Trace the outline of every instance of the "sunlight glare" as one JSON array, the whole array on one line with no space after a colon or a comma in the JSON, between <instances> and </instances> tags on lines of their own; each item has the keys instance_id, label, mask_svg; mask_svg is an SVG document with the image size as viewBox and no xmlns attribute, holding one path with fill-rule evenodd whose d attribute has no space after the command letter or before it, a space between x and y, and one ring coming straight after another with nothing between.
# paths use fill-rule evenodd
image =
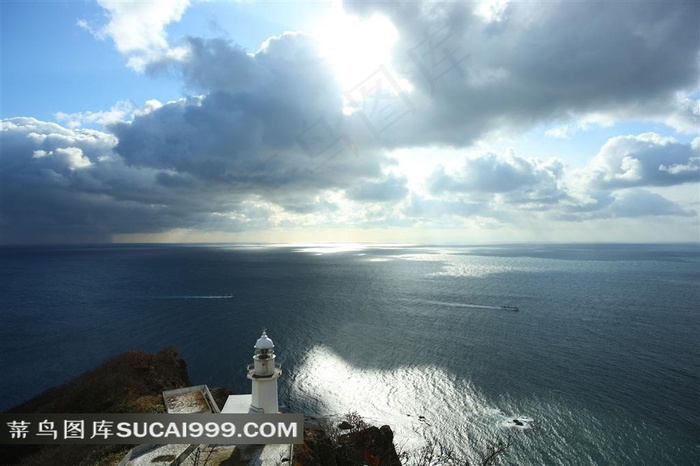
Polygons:
<instances>
[{"instance_id":1,"label":"sunlight glare","mask_svg":"<svg viewBox=\"0 0 700 466\"><path fill-rule=\"evenodd\" d=\"M344 90L351 89L360 83L375 71L382 65L389 67L392 47L398 39L398 34L394 26L387 18L380 16L373 16L367 19L362 19L348 14L343 10L341 5L336 5L331 11L313 31L312 33L318 40L321 53L331 64L335 71L337 80Z\"/></svg>"}]
</instances>

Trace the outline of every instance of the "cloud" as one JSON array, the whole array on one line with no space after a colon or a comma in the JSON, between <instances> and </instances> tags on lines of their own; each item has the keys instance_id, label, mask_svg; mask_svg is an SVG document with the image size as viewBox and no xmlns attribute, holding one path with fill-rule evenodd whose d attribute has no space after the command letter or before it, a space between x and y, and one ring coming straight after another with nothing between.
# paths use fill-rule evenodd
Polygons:
<instances>
[{"instance_id":1,"label":"cloud","mask_svg":"<svg viewBox=\"0 0 700 466\"><path fill-rule=\"evenodd\" d=\"M119 140L115 148L128 165L170 170L212 185L224 186L233 192L258 193L268 200L282 192L288 195L314 197L320 190L350 188L357 183L371 182L381 177L382 168L388 161L382 153L369 147L360 154L349 139L343 137L342 99L329 68L325 65L312 38L300 33L288 33L269 39L257 54L247 55L234 44L219 40L189 39L189 52L180 59L166 59L156 65L160 71L180 73L191 86L207 93L166 104L146 114L134 116L133 121L116 124L109 127ZM176 182L172 177L162 181Z\"/></svg>"},{"instance_id":2,"label":"cloud","mask_svg":"<svg viewBox=\"0 0 700 466\"><path fill-rule=\"evenodd\" d=\"M131 1L127 2L104 0L98 0L98 4L106 11L108 22L103 26L96 28L83 19L78 21L78 25L87 30L100 39L109 38L113 40L118 51L129 58L129 65L133 68L140 71L151 61L160 55L174 52L168 43L165 27L170 23L179 21L190 4L190 0L163 0Z\"/></svg>"},{"instance_id":3,"label":"cloud","mask_svg":"<svg viewBox=\"0 0 700 466\"><path fill-rule=\"evenodd\" d=\"M448 163L417 175L386 155L396 148L447 148L461 154L487 135L518 132L547 123L550 136L563 137L620 119L653 119L690 134L698 128L697 2L682 2L672 8L660 3L508 3L500 1L471 3L349 3L346 8L366 17L378 12L390 18L399 33L390 62L349 89L343 87L317 41L303 33L284 33L269 39L253 54L229 40L180 37L174 49L165 32L167 25L179 20L189 2L103 3L109 23L92 31L98 36L111 38L133 67L157 77L165 73L180 78L188 95L173 102L148 101L142 108L122 101L106 112L56 113L60 125L27 118L3 119L2 241L106 241L116 234L157 233L175 229L231 232L290 227L436 226L454 228L470 220L492 225L656 216L692 217L696 211L651 189L699 182L698 138L691 145L654 133L613 137L606 142L588 166L573 173L560 158L519 157L512 151L470 153L457 167ZM408 189L426 175L423 195Z\"/></svg>"},{"instance_id":4,"label":"cloud","mask_svg":"<svg viewBox=\"0 0 700 466\"><path fill-rule=\"evenodd\" d=\"M600 150L587 169L587 175L592 186L609 189L648 186L669 186L700 181L700 159L697 149L693 149L690 144L680 143L671 137L664 137L654 133L645 133L635 136L620 136L609 139Z\"/></svg>"},{"instance_id":5,"label":"cloud","mask_svg":"<svg viewBox=\"0 0 700 466\"><path fill-rule=\"evenodd\" d=\"M212 146L223 170L204 169L217 161L207 159L207 146L192 145L169 161L162 153L153 159L137 152L124 156L115 135L91 129L70 128L29 118L13 118L2 121L3 170L0 174L0 189L3 200L2 242L61 241L108 241L115 235L134 233L159 233L177 229L230 232L300 227L313 228L343 225L349 228L386 227L437 227L454 229L467 220L482 225L514 225L525 219L530 222L578 222L597 219L659 216L692 217L697 213L653 192L636 188L597 188L589 184L566 185L566 167L556 159L546 161L517 157L511 152L501 155L486 153L466 158L457 170L437 169L430 177L430 197L408 191L403 176L382 174L383 158L348 157L331 161L315 171L307 154L287 151L250 171L252 161L244 154L228 158L219 141ZM179 102L152 109L124 126L137 125L142 132L153 120L170 122L174 130L163 133L164 141L148 141L145 147L156 150L182 130L178 119L168 121L167 112L174 111L179 119L187 103ZM291 161L306 163L296 167ZM679 164L674 171L685 171Z\"/></svg>"},{"instance_id":6,"label":"cloud","mask_svg":"<svg viewBox=\"0 0 700 466\"><path fill-rule=\"evenodd\" d=\"M118 112L57 115L68 127L26 118L3 120L4 163L8 170L3 176L6 199L21 197L21 187L34 190L31 200L37 218L56 220L56 238L69 233L59 228L59 216L74 226L71 235L82 229L86 236L133 231L156 232L171 228L220 228L226 231L290 222L325 221L339 205L321 198L346 190L359 198L386 200L401 193L401 179L384 179L383 168L390 161L380 152L368 148L360 154L347 139L337 136L342 129L342 96L338 90L330 91L333 79L309 36L292 33L270 39L255 55L242 54L234 44L213 40L189 40L192 52L178 58L160 57L161 71L181 73L192 87L201 87L204 93L164 104L151 100L142 108L119 109L123 121L108 123ZM14 226L5 233L14 239L21 238L21 228L32 228L28 218L8 209L3 221ZM109 133L80 127L83 123L103 122ZM241 67L248 67L255 76L249 83L239 79ZM67 215L71 204L74 211L90 212L80 221ZM62 216L50 206L60 198L67 216ZM250 210L251 201L261 208ZM262 217L249 218L252 211ZM50 237L50 227L43 228Z\"/></svg>"},{"instance_id":7,"label":"cloud","mask_svg":"<svg viewBox=\"0 0 700 466\"><path fill-rule=\"evenodd\" d=\"M75 239L108 240L110 235L132 232L158 232L173 228L220 229L224 231L329 221L341 207L323 198L346 189L360 198L374 197L378 201L400 194L402 179L384 179L383 168L390 161L379 151L353 151L344 140L328 134L317 123L342 114L341 98L325 99L327 91L312 86L324 70L315 59L306 70L290 57L314 57L313 41L301 34L287 34L271 40L257 55L238 57L261 74L252 87L226 87L164 104L151 100L142 108L129 108L121 113L125 120L111 124L104 113L57 115L71 127L25 118L3 120L3 163L8 170L3 175L3 199L20 199L25 206L24 213L14 207L3 210L4 241L21 241L31 237L21 231L34 231L39 224L46 239L68 241ZM214 63L221 56L205 54L193 61L171 61L185 74L196 66L202 83L214 86L211 73L219 72ZM82 123L105 122L109 133L80 127ZM220 42L199 43L204 47L220 47Z\"/></svg>"},{"instance_id":8,"label":"cloud","mask_svg":"<svg viewBox=\"0 0 700 466\"><path fill-rule=\"evenodd\" d=\"M476 202L469 202L462 199L453 200L436 198L428 198L413 194L410 199L410 201L403 210L403 214L414 221L424 222L445 221L450 225L450 217L470 217L478 215L483 212L487 216L493 216L495 212L487 210L484 203Z\"/></svg>"},{"instance_id":9,"label":"cloud","mask_svg":"<svg viewBox=\"0 0 700 466\"><path fill-rule=\"evenodd\" d=\"M640 189L633 189L621 192L616 198L615 202L610 205L610 215L616 217L637 217L660 216L695 216L692 212L682 209L678 204L671 201L656 193Z\"/></svg>"},{"instance_id":10,"label":"cloud","mask_svg":"<svg viewBox=\"0 0 700 466\"><path fill-rule=\"evenodd\" d=\"M476 2L473 10L474 14L487 23L495 22L499 22L503 20L508 6L508 0L480 0L482 1Z\"/></svg>"},{"instance_id":11,"label":"cloud","mask_svg":"<svg viewBox=\"0 0 700 466\"><path fill-rule=\"evenodd\" d=\"M522 208L547 208L570 198L563 184L562 176L564 167L561 161L554 159L546 161L522 158L510 153L501 156L491 152L465 158L463 166L457 170L448 172L442 167L438 167L427 179L427 188L432 195L450 194L465 195L470 199L491 200L498 200L503 203L520 206Z\"/></svg>"},{"instance_id":12,"label":"cloud","mask_svg":"<svg viewBox=\"0 0 700 466\"><path fill-rule=\"evenodd\" d=\"M258 65L255 60L250 57L244 49L229 41L222 39L205 39L194 37L187 37L185 41L185 53L180 57L168 57L150 64L150 71L156 73L169 67L175 71L181 73L183 80L188 87L195 90L208 92L213 91L221 91L236 92L250 90L258 84L262 78L270 78L265 69Z\"/></svg>"},{"instance_id":13,"label":"cloud","mask_svg":"<svg viewBox=\"0 0 700 466\"><path fill-rule=\"evenodd\" d=\"M632 188L613 192L604 192L594 193L590 202L576 206L568 206L560 211L554 213L554 218L561 220L579 222L600 219L633 218L644 218L664 216L671 217L697 217L697 212L683 207L676 202L672 201L657 193L638 188Z\"/></svg>"},{"instance_id":14,"label":"cloud","mask_svg":"<svg viewBox=\"0 0 700 466\"><path fill-rule=\"evenodd\" d=\"M65 124L69 128L77 128L86 125L90 126L93 125L105 126L131 119L134 113L140 110L132 102L126 101L120 101L107 111L91 111L68 114L64 112L56 112L54 116L58 122ZM148 105L152 105L158 101L149 101Z\"/></svg>"},{"instance_id":15,"label":"cloud","mask_svg":"<svg viewBox=\"0 0 700 466\"><path fill-rule=\"evenodd\" d=\"M691 134L697 134L700 127L700 98L697 97L693 98L690 94L682 92L678 92L675 97L674 106L668 111L662 115L664 123L682 133Z\"/></svg>"},{"instance_id":16,"label":"cloud","mask_svg":"<svg viewBox=\"0 0 700 466\"><path fill-rule=\"evenodd\" d=\"M180 18L188 4L182 1L162 13L145 13L138 24L152 25L156 35L139 34L140 26L129 30L119 18L132 18L143 5L109 4L116 37L124 36L125 45L119 50L157 50L140 63L152 74L173 73L181 77L189 90L203 94L222 91L233 94L267 95L281 103L280 93L299 93L295 109L281 108L280 113L303 108L307 119L338 118L338 126L356 145L368 148L424 147L443 144L465 148L487 134L520 132L546 122L562 122L548 134L566 138L577 127L569 121L582 121L577 129L584 129L592 117L606 120L652 119L686 132L700 121L693 93L697 91L698 62L697 57L698 3L688 1L671 8L657 2L630 4L622 2L596 3L569 2L538 4L523 2L486 1L475 3L435 3L347 2L345 10L373 19L377 13L390 19L400 36L393 48L382 90L394 94L392 98L376 98L381 73L370 74L353 87L341 89L328 60L307 35L288 33L270 39L252 56L229 40L186 37L176 49L166 44L163 26ZM361 109L350 116L340 113L344 91L346 96L364 92ZM402 114L402 119L379 121L374 119L385 104L394 106L384 113Z\"/></svg>"},{"instance_id":17,"label":"cloud","mask_svg":"<svg viewBox=\"0 0 700 466\"><path fill-rule=\"evenodd\" d=\"M354 186L345 193L349 199L357 201L384 202L393 201L397 201L405 197L408 193L406 186L407 181L405 177L401 177L390 175L383 180L365 182Z\"/></svg>"},{"instance_id":18,"label":"cloud","mask_svg":"<svg viewBox=\"0 0 700 466\"><path fill-rule=\"evenodd\" d=\"M430 217L450 215L477 216L505 222L516 222L526 212L542 220L582 221L594 219L663 216L687 217L697 215L692 210L666 198L661 194L638 188L646 186L669 186L698 181L699 171L697 156L688 144L680 144L672 138L664 138L652 132L643 135L612 138L605 143L589 167L583 170L568 170L561 160L554 158L547 160L517 157L511 150L501 155L489 152L467 156L458 168L449 170L439 166L426 179L426 186L431 198L412 197L406 212L409 216L426 214Z\"/></svg>"},{"instance_id":19,"label":"cloud","mask_svg":"<svg viewBox=\"0 0 700 466\"><path fill-rule=\"evenodd\" d=\"M403 120L385 140L398 145L446 144L463 148L488 133L519 132L546 122L580 120L591 114L606 115L614 119L649 119L688 129L698 116L691 115L696 104L677 97L697 92L699 12L698 2L684 2L673 7L657 2L630 3L624 2L559 2L545 3L516 2L505 4L497 2L493 20L485 21L483 7L477 15L471 3L365 3L347 2L345 7L350 11L367 16L379 13L388 16L396 26L401 40L395 46L391 67L396 77L405 77L413 86L410 98L416 110L415 116Z\"/></svg>"},{"instance_id":20,"label":"cloud","mask_svg":"<svg viewBox=\"0 0 700 466\"><path fill-rule=\"evenodd\" d=\"M119 206L109 196L110 180L118 177L118 173L106 168L111 164L112 148L116 141L113 136L93 130L84 129L70 130L53 123L42 122L31 118L14 118L2 121L3 157L3 170L0 175L3 203L2 240L8 242L23 242L41 238L41 241L65 241L106 240L105 231L123 226L105 220L114 214L114 207L129 208L125 205Z\"/></svg>"},{"instance_id":21,"label":"cloud","mask_svg":"<svg viewBox=\"0 0 700 466\"><path fill-rule=\"evenodd\" d=\"M2 120L3 170L0 174L0 193L3 200L2 242L52 241L57 242L90 241L109 241L113 234L161 231L171 228L207 228L212 212L234 210L240 198L217 187L210 187L187 175L170 170L139 166L129 166L114 150L117 140L113 135L90 129L68 129L54 123L44 122L31 118L14 118ZM226 228L234 231L238 224L230 221ZM163 179L177 179L179 183L166 183Z\"/></svg>"}]
</instances>

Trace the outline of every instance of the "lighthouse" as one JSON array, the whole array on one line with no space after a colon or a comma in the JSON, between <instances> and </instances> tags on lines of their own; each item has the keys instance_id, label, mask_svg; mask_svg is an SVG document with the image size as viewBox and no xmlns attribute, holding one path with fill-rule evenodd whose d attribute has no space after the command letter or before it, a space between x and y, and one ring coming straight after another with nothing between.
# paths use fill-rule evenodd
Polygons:
<instances>
[{"instance_id":1,"label":"lighthouse","mask_svg":"<svg viewBox=\"0 0 700 466\"><path fill-rule=\"evenodd\" d=\"M248 365L247 377L252 381L252 395L250 409L250 413L279 413L278 402L277 380L281 374L281 366L275 363L274 344L263 329L261 337L257 341L254 348L253 364Z\"/></svg>"}]
</instances>

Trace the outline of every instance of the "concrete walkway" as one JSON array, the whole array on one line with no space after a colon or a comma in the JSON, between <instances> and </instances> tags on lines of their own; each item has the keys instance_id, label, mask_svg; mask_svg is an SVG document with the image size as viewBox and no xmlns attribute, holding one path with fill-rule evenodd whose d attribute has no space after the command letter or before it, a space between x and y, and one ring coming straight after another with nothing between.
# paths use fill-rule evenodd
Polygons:
<instances>
[{"instance_id":1,"label":"concrete walkway","mask_svg":"<svg viewBox=\"0 0 700 466\"><path fill-rule=\"evenodd\" d=\"M284 466L290 464L293 452L293 445L200 445L170 444L168 445L140 445L131 450L120 462L119 466L230 466ZM167 413L172 414L200 413L205 412L218 413L219 409L206 385L201 385L163 392L163 396ZM228 397L234 407L245 404L245 411L231 411L235 412L247 412L251 395L240 395Z\"/></svg>"},{"instance_id":2,"label":"concrete walkway","mask_svg":"<svg viewBox=\"0 0 700 466\"><path fill-rule=\"evenodd\" d=\"M134 449L120 462L120 466L226 466L285 466L290 464L293 452L293 445L173 445L142 445Z\"/></svg>"},{"instance_id":3,"label":"concrete walkway","mask_svg":"<svg viewBox=\"0 0 700 466\"><path fill-rule=\"evenodd\" d=\"M201 445L186 459L181 464L185 466L283 466L289 465L292 453L292 445L287 445Z\"/></svg>"}]
</instances>

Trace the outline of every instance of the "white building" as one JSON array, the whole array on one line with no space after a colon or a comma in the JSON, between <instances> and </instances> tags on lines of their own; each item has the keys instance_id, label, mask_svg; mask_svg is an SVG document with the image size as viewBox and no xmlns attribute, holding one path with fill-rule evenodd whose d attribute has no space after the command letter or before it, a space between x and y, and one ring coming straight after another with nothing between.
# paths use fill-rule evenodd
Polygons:
<instances>
[{"instance_id":1,"label":"white building","mask_svg":"<svg viewBox=\"0 0 700 466\"><path fill-rule=\"evenodd\" d=\"M279 413L277 380L282 373L280 364L275 363L274 344L264 330L254 346L255 351L252 364L247 365L247 376L252 382L252 395L229 395L221 413Z\"/></svg>"}]
</instances>

